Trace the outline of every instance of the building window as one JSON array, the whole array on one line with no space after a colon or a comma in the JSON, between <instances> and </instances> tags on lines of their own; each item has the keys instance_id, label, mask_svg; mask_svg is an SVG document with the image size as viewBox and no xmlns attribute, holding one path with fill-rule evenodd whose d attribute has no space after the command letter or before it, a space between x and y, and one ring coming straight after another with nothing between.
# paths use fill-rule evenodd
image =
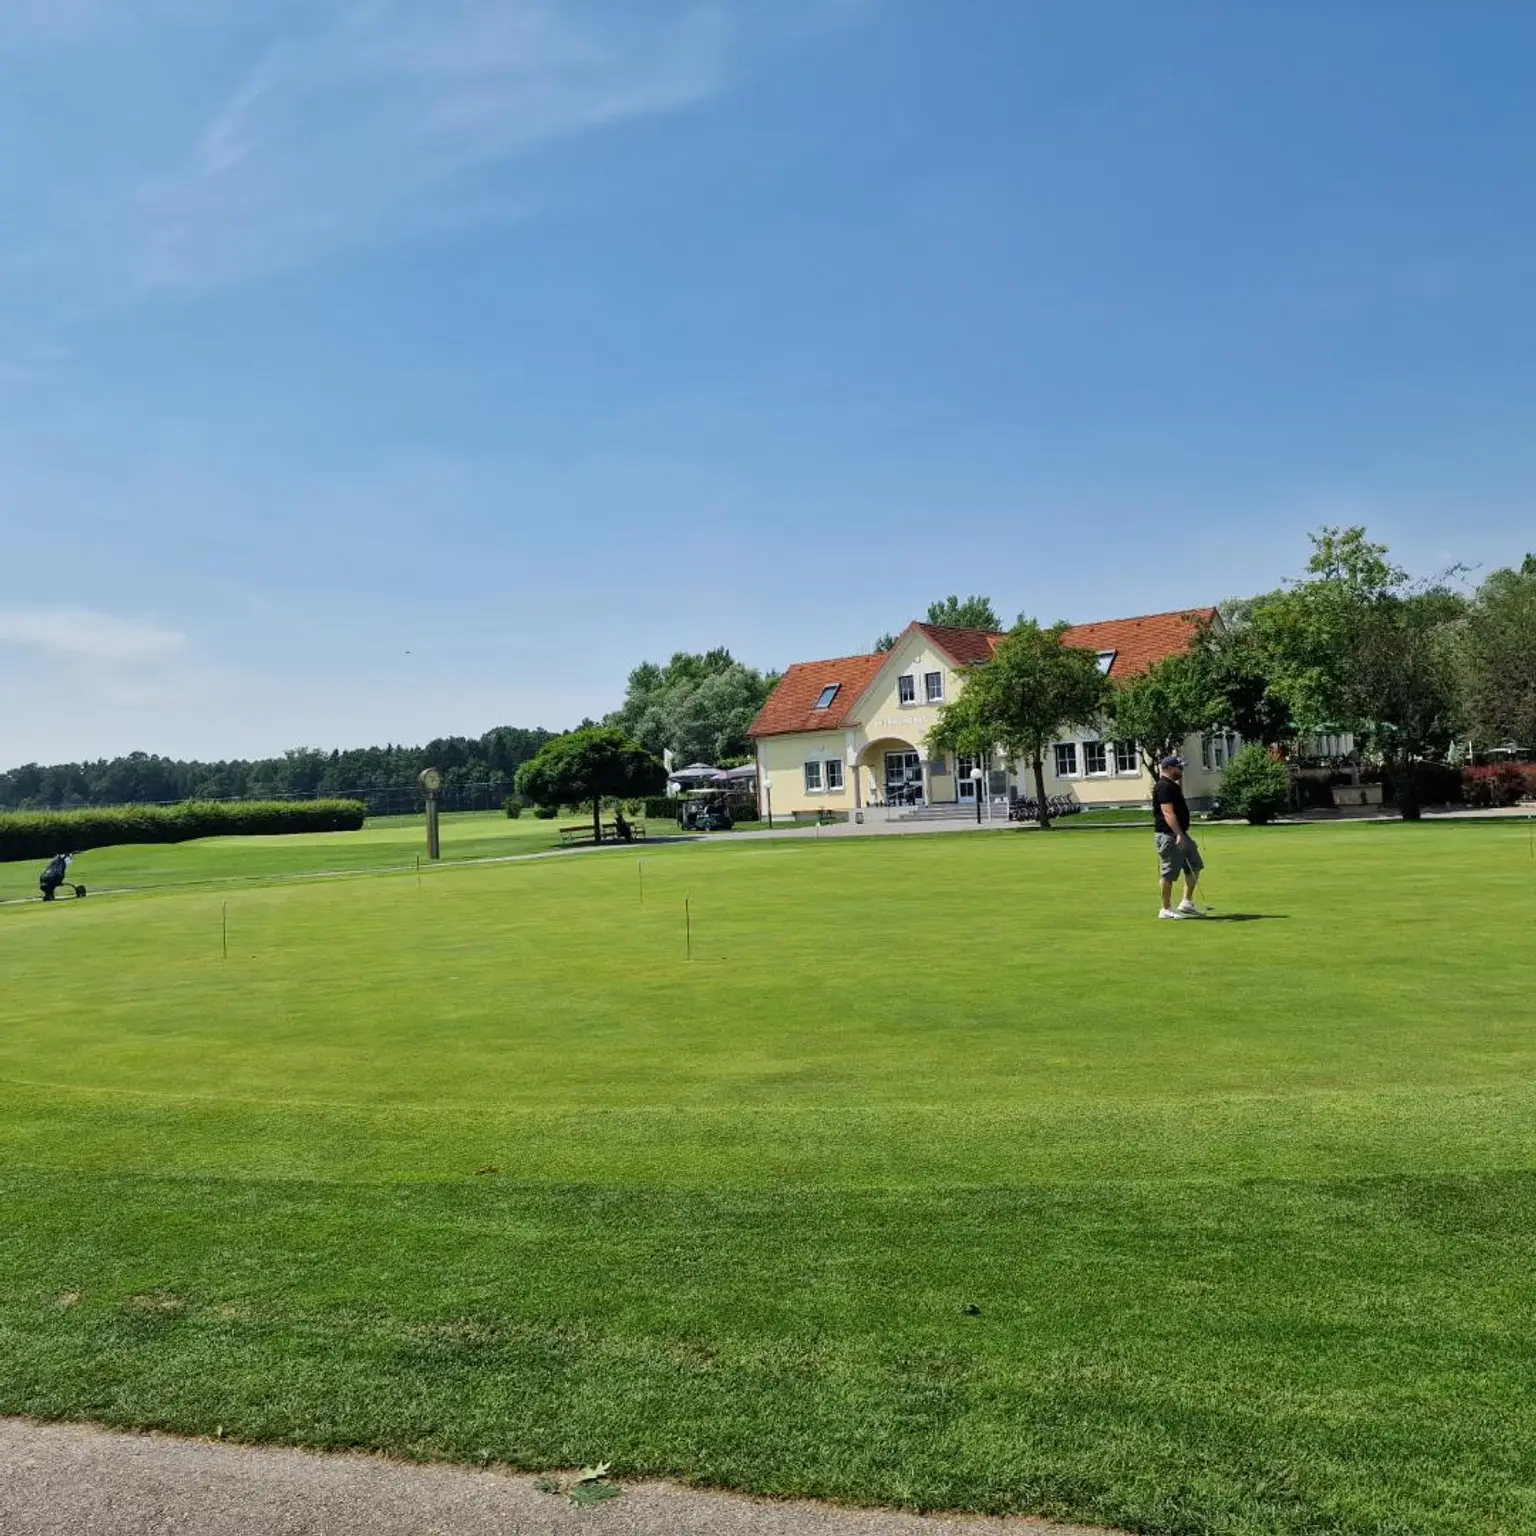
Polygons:
<instances>
[{"instance_id":1,"label":"building window","mask_svg":"<svg viewBox=\"0 0 1536 1536\"><path fill-rule=\"evenodd\" d=\"M931 704L942 702L944 697L943 680L943 672L929 672L924 675L925 693L926 701Z\"/></svg>"},{"instance_id":2,"label":"building window","mask_svg":"<svg viewBox=\"0 0 1536 1536\"><path fill-rule=\"evenodd\" d=\"M826 786L828 791L841 791L844 786L843 764L839 759L826 760L825 768Z\"/></svg>"},{"instance_id":3,"label":"building window","mask_svg":"<svg viewBox=\"0 0 1536 1536\"><path fill-rule=\"evenodd\" d=\"M976 764L973 758L966 756L961 756L957 758L956 774L958 779L968 781Z\"/></svg>"},{"instance_id":4,"label":"building window","mask_svg":"<svg viewBox=\"0 0 1536 1536\"><path fill-rule=\"evenodd\" d=\"M1058 778L1072 778L1077 776L1078 770L1077 764L1078 759L1076 742L1055 743L1054 749L1055 763L1055 773Z\"/></svg>"},{"instance_id":5,"label":"building window","mask_svg":"<svg viewBox=\"0 0 1536 1536\"><path fill-rule=\"evenodd\" d=\"M1202 766L1208 771L1221 770L1237 751L1241 740L1234 733L1226 732L1202 737L1201 754Z\"/></svg>"},{"instance_id":6,"label":"building window","mask_svg":"<svg viewBox=\"0 0 1536 1536\"><path fill-rule=\"evenodd\" d=\"M1140 773L1139 751L1135 742L1117 742L1114 747L1116 773L1122 774Z\"/></svg>"},{"instance_id":7,"label":"building window","mask_svg":"<svg viewBox=\"0 0 1536 1536\"><path fill-rule=\"evenodd\" d=\"M1097 657L1098 668L1101 673L1106 675L1111 671L1117 652L1112 650L1098 652Z\"/></svg>"},{"instance_id":8,"label":"building window","mask_svg":"<svg viewBox=\"0 0 1536 1536\"><path fill-rule=\"evenodd\" d=\"M821 763L817 761L807 761L804 765L804 775L805 789L807 793L819 793L822 788Z\"/></svg>"},{"instance_id":9,"label":"building window","mask_svg":"<svg viewBox=\"0 0 1536 1536\"><path fill-rule=\"evenodd\" d=\"M1088 775L1103 775L1108 773L1108 762L1106 744L1101 741L1090 741L1083 744L1084 762L1084 772Z\"/></svg>"},{"instance_id":10,"label":"building window","mask_svg":"<svg viewBox=\"0 0 1536 1536\"><path fill-rule=\"evenodd\" d=\"M916 702L916 680L913 676L903 674L898 679L898 702L903 705L909 705Z\"/></svg>"},{"instance_id":11,"label":"building window","mask_svg":"<svg viewBox=\"0 0 1536 1536\"><path fill-rule=\"evenodd\" d=\"M832 683L823 689L816 703L813 707L815 711L821 711L829 708L840 690L840 684Z\"/></svg>"}]
</instances>

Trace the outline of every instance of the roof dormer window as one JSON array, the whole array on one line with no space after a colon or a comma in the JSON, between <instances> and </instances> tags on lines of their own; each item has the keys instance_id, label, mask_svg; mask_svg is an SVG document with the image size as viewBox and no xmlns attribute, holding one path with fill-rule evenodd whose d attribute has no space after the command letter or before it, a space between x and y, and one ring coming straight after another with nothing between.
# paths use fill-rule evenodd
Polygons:
<instances>
[{"instance_id":1,"label":"roof dormer window","mask_svg":"<svg viewBox=\"0 0 1536 1536\"><path fill-rule=\"evenodd\" d=\"M822 711L830 708L840 690L841 685L837 682L824 687L813 707L814 711Z\"/></svg>"}]
</instances>

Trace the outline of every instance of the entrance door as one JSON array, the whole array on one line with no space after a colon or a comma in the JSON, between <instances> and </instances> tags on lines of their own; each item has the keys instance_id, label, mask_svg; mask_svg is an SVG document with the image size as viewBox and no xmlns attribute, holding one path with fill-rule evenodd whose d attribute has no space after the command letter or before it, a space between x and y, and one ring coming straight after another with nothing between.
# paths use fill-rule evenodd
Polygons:
<instances>
[{"instance_id":1,"label":"entrance door","mask_svg":"<svg viewBox=\"0 0 1536 1536\"><path fill-rule=\"evenodd\" d=\"M966 803L974 803L977 792L977 783L970 777L976 764L974 759L962 756L957 758L956 769L959 801Z\"/></svg>"},{"instance_id":2,"label":"entrance door","mask_svg":"<svg viewBox=\"0 0 1536 1536\"><path fill-rule=\"evenodd\" d=\"M913 803L923 797L922 761L920 754L914 751L885 752L885 795L888 803Z\"/></svg>"}]
</instances>

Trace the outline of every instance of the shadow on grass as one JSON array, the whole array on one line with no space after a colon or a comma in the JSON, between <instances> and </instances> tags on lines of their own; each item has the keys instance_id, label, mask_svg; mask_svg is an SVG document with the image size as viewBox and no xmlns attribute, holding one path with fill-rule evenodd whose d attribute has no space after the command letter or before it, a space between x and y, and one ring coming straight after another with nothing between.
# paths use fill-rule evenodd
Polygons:
<instances>
[{"instance_id":1,"label":"shadow on grass","mask_svg":"<svg viewBox=\"0 0 1536 1536\"><path fill-rule=\"evenodd\" d=\"M1202 920L1208 922L1245 922L1279 920L1288 920L1288 914L1230 913L1209 913Z\"/></svg>"}]
</instances>

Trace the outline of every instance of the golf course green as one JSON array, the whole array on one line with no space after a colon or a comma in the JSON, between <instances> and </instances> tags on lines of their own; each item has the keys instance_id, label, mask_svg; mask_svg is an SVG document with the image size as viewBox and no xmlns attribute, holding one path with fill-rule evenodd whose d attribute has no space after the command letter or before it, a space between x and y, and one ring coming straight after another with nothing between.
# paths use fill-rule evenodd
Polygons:
<instances>
[{"instance_id":1,"label":"golf course green","mask_svg":"<svg viewBox=\"0 0 1536 1536\"><path fill-rule=\"evenodd\" d=\"M1525 823L1216 827L1203 832L1215 922L1159 923L1151 835L1125 830L709 842L500 863L466 860L547 848L551 824L479 819L449 834L450 862L416 876L420 829L98 851L77 863L90 899L0 908L0 1412L536 1468L609 1460L616 1472L866 1503L1051 1515L1153 1533L1510 1533L1536 1531L1536 862ZM36 892L31 866L0 868L0 897Z\"/></svg>"}]
</instances>

